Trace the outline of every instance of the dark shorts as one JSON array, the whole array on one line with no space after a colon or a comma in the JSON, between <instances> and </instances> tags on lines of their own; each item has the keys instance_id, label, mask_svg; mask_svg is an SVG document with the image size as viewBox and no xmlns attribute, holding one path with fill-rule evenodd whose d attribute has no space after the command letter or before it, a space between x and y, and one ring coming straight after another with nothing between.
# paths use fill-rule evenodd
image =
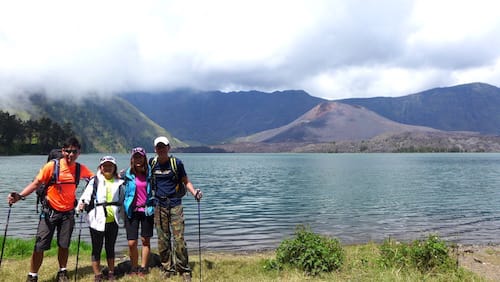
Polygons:
<instances>
[{"instance_id":1,"label":"dark shorts","mask_svg":"<svg viewBox=\"0 0 500 282\"><path fill-rule=\"evenodd\" d=\"M44 251L50 249L52 239L55 232L57 229L57 242L59 247L64 248L69 248L72 234L75 224L74 211L62 212L52 211L47 214L42 214L39 223L37 231L35 246L35 251Z\"/></svg>"},{"instance_id":2,"label":"dark shorts","mask_svg":"<svg viewBox=\"0 0 500 282\"><path fill-rule=\"evenodd\" d=\"M131 218L126 217L124 221L125 221L125 225L127 237L127 240L137 240L139 233L139 225L141 230L141 237L153 237L154 221L154 215L149 216L145 216L144 212L134 212Z\"/></svg>"}]
</instances>

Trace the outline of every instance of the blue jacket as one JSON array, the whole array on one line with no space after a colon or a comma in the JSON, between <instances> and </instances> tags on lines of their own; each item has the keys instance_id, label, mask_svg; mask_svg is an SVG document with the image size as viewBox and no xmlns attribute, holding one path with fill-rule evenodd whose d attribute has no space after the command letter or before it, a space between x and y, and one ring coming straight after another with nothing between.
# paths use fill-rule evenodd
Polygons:
<instances>
[{"instance_id":1,"label":"blue jacket","mask_svg":"<svg viewBox=\"0 0 500 282\"><path fill-rule=\"evenodd\" d=\"M125 213L128 218L132 218L133 213L133 209L132 204L135 197L136 191L135 179L135 175L131 173L130 168L128 168L125 173L124 178L125 181L124 186L125 186L124 193L124 207ZM154 208L155 202L153 197L153 193L151 188L151 170L148 166L148 175L146 176L147 186L147 198L145 212L145 216L150 216L154 215Z\"/></svg>"}]
</instances>

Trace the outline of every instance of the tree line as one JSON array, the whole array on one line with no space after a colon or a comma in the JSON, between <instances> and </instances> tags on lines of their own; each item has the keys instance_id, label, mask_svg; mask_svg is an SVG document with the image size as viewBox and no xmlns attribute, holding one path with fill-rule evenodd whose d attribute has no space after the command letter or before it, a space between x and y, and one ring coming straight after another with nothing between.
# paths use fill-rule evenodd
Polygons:
<instances>
[{"instance_id":1,"label":"tree line","mask_svg":"<svg viewBox=\"0 0 500 282\"><path fill-rule=\"evenodd\" d=\"M64 123L61 125L47 117L43 117L38 120L29 120L23 121L18 117L7 112L0 111L0 155L35 154L47 154L52 148L60 148L65 140L69 137L76 135L72 129L71 123Z\"/></svg>"}]
</instances>

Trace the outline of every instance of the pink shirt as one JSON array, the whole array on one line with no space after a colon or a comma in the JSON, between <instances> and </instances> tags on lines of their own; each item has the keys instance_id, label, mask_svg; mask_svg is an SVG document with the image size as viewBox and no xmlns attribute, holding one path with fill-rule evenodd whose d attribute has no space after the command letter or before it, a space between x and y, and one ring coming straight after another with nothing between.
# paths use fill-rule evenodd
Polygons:
<instances>
[{"instance_id":1,"label":"pink shirt","mask_svg":"<svg viewBox=\"0 0 500 282\"><path fill-rule=\"evenodd\" d=\"M145 212L145 206L147 198L147 190L146 192L147 187L146 176L142 175L136 175L135 179L136 189L136 195L134 201L135 211Z\"/></svg>"}]
</instances>

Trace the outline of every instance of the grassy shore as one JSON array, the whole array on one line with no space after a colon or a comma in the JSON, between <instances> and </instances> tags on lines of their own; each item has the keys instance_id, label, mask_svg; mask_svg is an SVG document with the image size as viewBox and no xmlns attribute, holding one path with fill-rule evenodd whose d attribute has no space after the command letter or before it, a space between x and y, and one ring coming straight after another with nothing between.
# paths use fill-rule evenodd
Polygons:
<instances>
[{"instance_id":1,"label":"grassy shore","mask_svg":"<svg viewBox=\"0 0 500 282\"><path fill-rule=\"evenodd\" d=\"M266 270L264 266L267 260L275 258L275 252L264 252L240 254L236 253L208 252L202 253L202 268L201 277L202 281L247 281L251 282L262 281L488 281L478 275L458 266L453 271L424 273L414 269L399 269L382 267L378 261L380 253L378 244L371 243L361 245L343 246L346 252L346 258L345 262L339 271L331 273L324 273L315 277L311 277L296 269L272 270ZM25 281L30 261L29 256L33 245L31 241L9 240L6 245L6 249L0 271L0 281ZM90 248L89 244L81 244L78 271L78 281L94 281L94 276L91 269ZM54 247L47 253L39 274L39 281L51 281L58 269L57 257ZM126 276L122 277L117 281L165 281L158 269L152 269L150 274L142 279ZM197 253L190 253L190 259L193 270L193 281L200 281L200 268L199 257ZM73 243L68 264L68 270L72 281L74 279L76 260L76 243ZM125 254L117 259L117 264L127 259ZM181 277L176 276L169 281L182 281ZM15 253L21 253L24 255L13 255L12 248L18 249Z\"/></svg>"}]
</instances>

